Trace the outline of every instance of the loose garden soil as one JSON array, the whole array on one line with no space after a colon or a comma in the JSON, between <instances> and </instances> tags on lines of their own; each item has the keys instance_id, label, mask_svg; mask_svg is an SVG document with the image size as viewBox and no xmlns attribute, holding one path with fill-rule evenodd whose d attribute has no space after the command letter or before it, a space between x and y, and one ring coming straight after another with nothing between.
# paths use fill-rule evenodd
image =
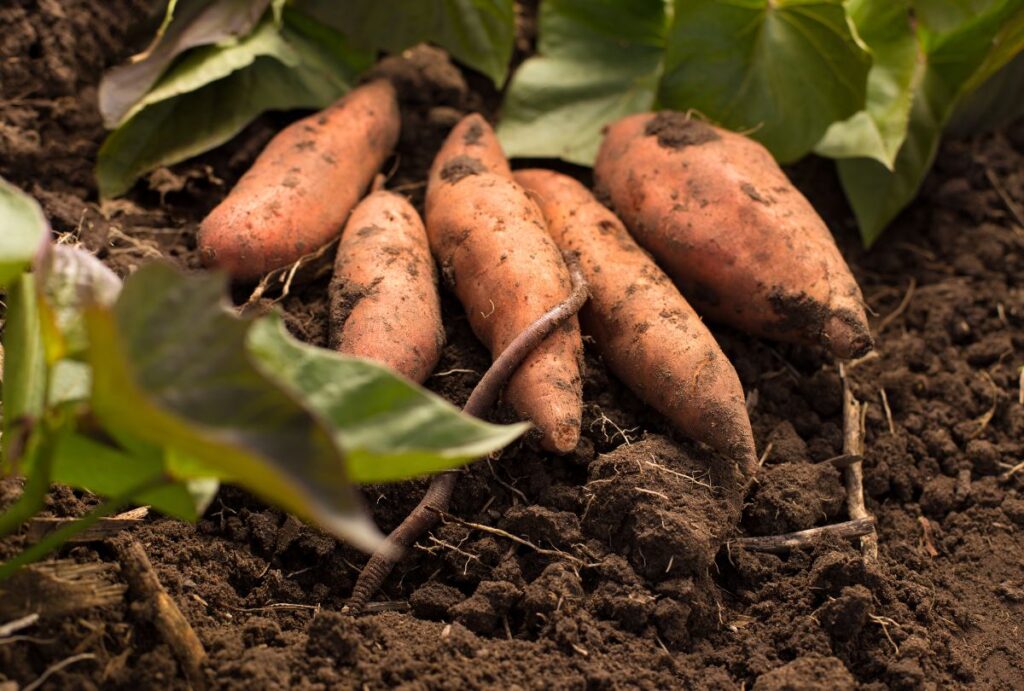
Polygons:
<instances>
[{"instance_id":1,"label":"loose garden soil","mask_svg":"<svg viewBox=\"0 0 1024 691\"><path fill-rule=\"evenodd\" d=\"M774 534L846 520L840 471L815 463L843 453L839 364L820 350L761 341L719 326L714 330L744 384L760 453L768 453L737 528L727 524L714 455L680 438L588 353L583 438L571 457L545 455L529 437L460 476L451 520L422 541L388 581L379 599L400 603L398 610L352 618L340 612L366 556L228 486L196 527L154 516L132 531L209 652L203 671L214 689L455 688L750 688L760 689L1023 688L1024 680L1024 472L1011 472L1024 458L1024 224L1024 122L1005 130L945 143L917 201L870 251L862 250L830 162L811 158L789 172L833 228L872 309L878 354L847 366L856 396L866 404L865 494L879 527L879 563L866 564L855 544L832 540L784 555L757 554L719 543L738 536ZM0 174L38 198L64 242L81 242L122 275L155 258L196 270L195 227L293 113L265 115L227 146L185 164L151 173L127 198L99 205L91 171L104 133L95 104L99 74L145 44L144 0L13 0L0 9ZM0 641L0 690L27 685L57 661L84 656L48 677L44 689L185 689L184 673L139 604L126 595L106 605L45 616L21 638ZM381 66L403 86L403 134L388 186L421 204L426 169L448 129L468 110L495 116L498 97L484 79L453 68L437 51L416 49ZM444 296L448 346L428 386L460 406L489 362L454 299ZM276 282L256 302L277 302L298 337L326 346L328 260L305 269L285 296ZM423 481L364 490L381 529L390 530L411 510L426 485ZM110 544L67 546L60 557L84 564L106 564L113 584L122 579ZM53 516L77 515L95 500L58 487L47 508ZM521 9L520 57L531 50L532 12ZM463 522L498 528L543 548L542 552ZM17 481L0 484L0 506L17 496ZM18 537L0 544L0 558L7 558L25 543ZM244 304L252 288L235 288L234 299ZM21 604L5 602L1 625Z\"/></svg>"}]
</instances>

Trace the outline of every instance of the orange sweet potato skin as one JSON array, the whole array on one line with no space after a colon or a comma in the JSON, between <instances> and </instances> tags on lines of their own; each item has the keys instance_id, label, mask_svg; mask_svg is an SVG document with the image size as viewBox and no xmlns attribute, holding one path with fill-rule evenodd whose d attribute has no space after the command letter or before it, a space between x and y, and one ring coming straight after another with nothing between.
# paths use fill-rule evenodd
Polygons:
<instances>
[{"instance_id":1,"label":"orange sweet potato skin","mask_svg":"<svg viewBox=\"0 0 1024 691\"><path fill-rule=\"evenodd\" d=\"M594 168L597 193L612 206L637 240L679 284L683 292L702 314L768 338L825 345L838 357L860 357L873 346L860 291L829 230L804 196L794 187L765 148L749 138L696 121L678 112L631 115L609 126Z\"/></svg>"},{"instance_id":2,"label":"orange sweet potato skin","mask_svg":"<svg viewBox=\"0 0 1024 691\"><path fill-rule=\"evenodd\" d=\"M478 116L469 116L454 128L431 169L426 202L426 223L431 249L441 265L443 276L464 306L473 331L496 358L520 332L569 296L572 283L559 251L547 233L540 209L511 178L509 169L491 128ZM506 386L505 397L517 412L532 421L540 429L542 447L557 454L574 450L579 438L582 410L582 384L580 370L582 347L578 321L575 316L553 333L527 358ZM472 143L466 144L466 132L476 132Z\"/></svg>"},{"instance_id":3,"label":"orange sweet potato skin","mask_svg":"<svg viewBox=\"0 0 1024 691\"><path fill-rule=\"evenodd\" d=\"M445 338L442 324L436 270L422 221L413 207L403 196L380 190L371 194L357 205L347 222L337 251L334 274L329 288L331 347L341 353L375 359L419 384L427 379L440 358Z\"/></svg>"},{"instance_id":4,"label":"orange sweet potato skin","mask_svg":"<svg viewBox=\"0 0 1024 691\"><path fill-rule=\"evenodd\" d=\"M388 81L378 80L356 88L327 109L290 125L275 136L226 198L200 224L198 243L205 265L223 268L236 280L253 281L269 271L286 266L330 241L339 233L346 218L396 144L401 123L395 89Z\"/></svg>"},{"instance_id":5,"label":"orange sweet potato skin","mask_svg":"<svg viewBox=\"0 0 1024 691\"><path fill-rule=\"evenodd\" d=\"M575 253L590 289L590 300L579 313L584 332L590 335L607 366L642 399L670 419L686 435L710 445L750 475L756 468L755 448L743 392L735 370L695 311L668 278L630 236L621 221L576 180L550 170L517 170L514 178L534 197L544 213L551 236L561 250Z\"/></svg>"}]
</instances>

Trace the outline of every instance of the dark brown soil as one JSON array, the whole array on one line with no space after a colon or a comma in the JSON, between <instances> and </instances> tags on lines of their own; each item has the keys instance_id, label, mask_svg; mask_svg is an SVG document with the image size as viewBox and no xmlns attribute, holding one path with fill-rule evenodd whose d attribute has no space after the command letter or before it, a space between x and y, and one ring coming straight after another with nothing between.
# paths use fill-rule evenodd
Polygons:
<instances>
[{"instance_id":1,"label":"dark brown soil","mask_svg":"<svg viewBox=\"0 0 1024 691\"><path fill-rule=\"evenodd\" d=\"M409 610L352 618L339 614L365 556L228 487L196 527L154 516L134 531L210 654L204 670L215 689L452 688L482 687L783 689L1024 688L1024 472L1004 475L1024 458L1024 408L1019 397L1024 356L1024 231L1008 205L1024 206L1024 125L1014 129L946 143L920 197L871 252L862 252L829 162L811 159L791 172L836 232L876 316L877 354L849 367L858 398L868 404L865 486L869 509L879 518L880 563L867 566L853 545L833 541L783 556L717 548L723 538L806 528L846 518L839 474L812 464L842 453L841 386L836 363L820 350L768 343L720 327L715 331L747 390L759 449L772 448L734 531L726 485L710 452L676 437L664 420L644 407L589 353L583 438L575 455L553 458L527 440L472 468L459 479L453 515L523 537L544 552L456 523L444 524L420 545L388 582L381 598L408 604ZM127 199L99 207L90 171L103 133L94 100L99 72L140 45L128 30L144 17L143 1L13 0L0 9L0 174L39 197L56 230L86 244L122 275L157 255L196 268L194 228L290 115L265 116L229 145L195 161L150 175ZM187 689L177 663L138 603L118 593L112 603L44 618L19 639L0 641L0 689L31 683L51 665L75 655L89 655L49 677L47 689ZM402 77L406 106L397 167L389 185L421 204L425 172L447 129L468 109L493 114L494 93L427 52L383 68ZM430 386L460 405L489 362L454 300L444 297L448 345ZM326 274L321 270L280 301L293 331L315 344L327 344ZM425 485L420 482L365 490L380 526L389 531L413 507ZM64 549L62 558L108 566L111 583L120 582L113 550L101 543ZM49 498L53 515L76 515L93 499L58 487ZM0 503L12 501L17 483L0 484ZM0 557L10 556L23 540L0 542Z\"/></svg>"}]
</instances>

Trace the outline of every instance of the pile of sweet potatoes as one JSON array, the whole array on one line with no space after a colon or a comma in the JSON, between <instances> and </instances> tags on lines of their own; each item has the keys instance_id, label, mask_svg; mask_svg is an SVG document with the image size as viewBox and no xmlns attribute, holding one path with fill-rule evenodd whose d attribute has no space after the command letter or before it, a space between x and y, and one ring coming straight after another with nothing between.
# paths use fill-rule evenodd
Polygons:
<instances>
[{"instance_id":1,"label":"pile of sweet potatoes","mask_svg":"<svg viewBox=\"0 0 1024 691\"><path fill-rule=\"evenodd\" d=\"M594 169L596 196L575 179L544 169L512 171L490 125L479 115L469 115L454 127L433 163L427 184L424 220L403 196L376 190L360 201L397 141L401 121L395 90L382 79L358 88L327 110L293 124L274 139L229 196L203 222L198 240L206 263L226 269L236 280L251 281L340 238L330 292L332 345L342 352L373 358L420 383L432 373L443 347L438 275L464 307L474 333L496 358L523 329L568 296L572 287L563 252L577 256L592 296L581 312L547 337L510 378L503 398L538 429L541 447L553 453L570 453L578 443L582 413L582 329L610 369L643 400L667 417L682 434L707 444L749 476L758 465L740 380L701 316L768 338L821 345L841 359L862 356L872 345L861 294L826 225L759 143L672 111L629 116L609 126Z\"/></svg>"}]
</instances>

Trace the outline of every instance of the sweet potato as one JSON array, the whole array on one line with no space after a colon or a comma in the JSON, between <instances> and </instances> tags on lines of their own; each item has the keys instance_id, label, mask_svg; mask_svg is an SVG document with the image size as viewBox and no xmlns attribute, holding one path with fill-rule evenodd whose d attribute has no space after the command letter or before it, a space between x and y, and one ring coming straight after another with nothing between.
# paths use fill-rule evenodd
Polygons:
<instances>
[{"instance_id":1,"label":"sweet potato","mask_svg":"<svg viewBox=\"0 0 1024 691\"><path fill-rule=\"evenodd\" d=\"M825 345L838 357L862 356L872 345L860 290L828 229L805 197L793 186L765 148L751 139L672 112L627 116L608 127L594 169L597 196L609 202L637 240L675 280L700 313L758 335L781 340Z\"/></svg>"},{"instance_id":2,"label":"sweet potato","mask_svg":"<svg viewBox=\"0 0 1024 691\"><path fill-rule=\"evenodd\" d=\"M444 342L436 272L422 221L413 206L402 196L384 191L372 193L356 206L344 228L336 257L334 274L329 288L331 347L343 353L377 360L418 383L425 381L437 364Z\"/></svg>"},{"instance_id":3,"label":"sweet potato","mask_svg":"<svg viewBox=\"0 0 1024 691\"><path fill-rule=\"evenodd\" d=\"M394 86L382 79L360 86L323 111L296 122L275 136L226 198L204 219L199 230L198 242L204 264L224 268L236 280L251 281L272 270L290 264L336 237L350 212L396 144L401 123Z\"/></svg>"},{"instance_id":4,"label":"sweet potato","mask_svg":"<svg viewBox=\"0 0 1024 691\"><path fill-rule=\"evenodd\" d=\"M496 358L518 334L548 310L563 301L571 291L571 280L559 251L547 233L540 209L511 178L508 164L491 127L478 115L469 115L454 128L432 164L426 199L426 225L432 251L441 265L442 274L466 309L473 331ZM582 349L578 321L574 316L548 338L527 358L506 387L505 397L516 411L539 427L543 447L558 454L574 449L579 439L582 403L580 364Z\"/></svg>"},{"instance_id":5,"label":"sweet potato","mask_svg":"<svg viewBox=\"0 0 1024 691\"><path fill-rule=\"evenodd\" d=\"M666 416L686 435L710 445L750 475L756 468L754 443L742 389L735 370L695 311L668 278L630 236L618 218L600 203L582 184L562 174L544 170L516 171L514 178L535 198L544 213L551 236L562 251L577 254L592 297L579 313L584 332L591 336L606 365L643 400Z\"/></svg>"}]
</instances>

